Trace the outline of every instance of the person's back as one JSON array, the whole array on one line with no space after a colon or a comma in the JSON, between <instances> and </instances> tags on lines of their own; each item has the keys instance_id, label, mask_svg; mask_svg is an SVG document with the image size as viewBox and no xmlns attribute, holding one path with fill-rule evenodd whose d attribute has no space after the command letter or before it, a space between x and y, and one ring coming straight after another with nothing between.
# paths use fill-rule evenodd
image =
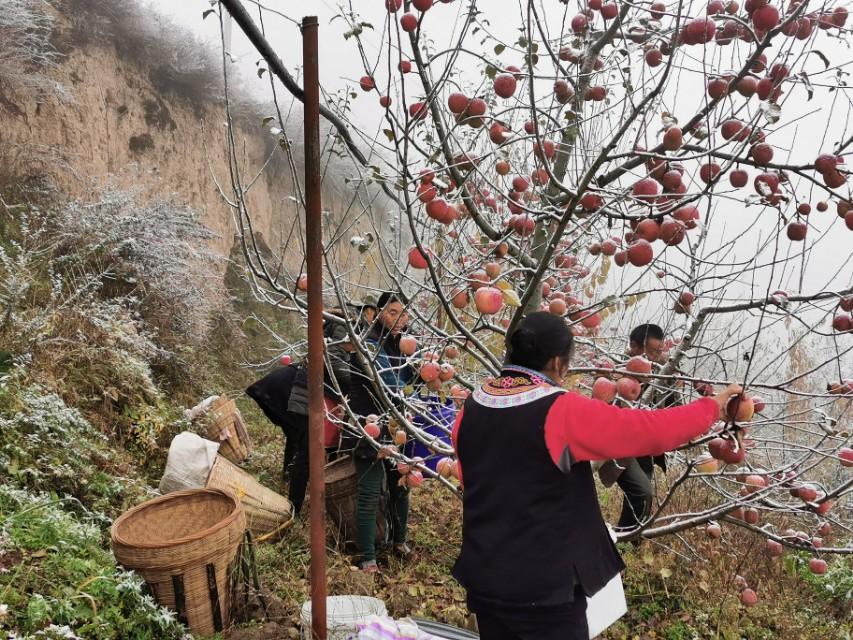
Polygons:
<instances>
[{"instance_id":1,"label":"person's back","mask_svg":"<svg viewBox=\"0 0 853 640\"><path fill-rule=\"evenodd\" d=\"M458 434L457 451L464 468L463 519L465 540L453 575L476 595L472 599L501 606L551 606L572 600L576 585L576 574L590 595L600 589L614 573L623 568L604 525L596 497L592 471L588 462L576 464L568 475L553 463L543 434L546 417L555 400L566 391L552 385L531 387L524 371L518 371L509 376L503 376L475 391L464 404L466 427ZM515 558L511 566L497 560L501 557ZM494 514L503 511L506 518L495 520ZM514 371L512 367L506 367L502 374ZM500 402L502 409L488 405Z\"/></svg>"}]
</instances>

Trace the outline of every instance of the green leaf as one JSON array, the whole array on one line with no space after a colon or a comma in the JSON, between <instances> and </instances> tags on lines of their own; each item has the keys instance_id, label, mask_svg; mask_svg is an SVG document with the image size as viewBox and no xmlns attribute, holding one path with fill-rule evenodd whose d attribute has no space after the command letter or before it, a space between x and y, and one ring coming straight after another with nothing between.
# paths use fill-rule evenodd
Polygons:
<instances>
[{"instance_id":1,"label":"green leaf","mask_svg":"<svg viewBox=\"0 0 853 640\"><path fill-rule=\"evenodd\" d=\"M262 119L262 126L266 126L275 120L275 116L267 116Z\"/></svg>"},{"instance_id":2,"label":"green leaf","mask_svg":"<svg viewBox=\"0 0 853 640\"><path fill-rule=\"evenodd\" d=\"M383 129L383 132L390 142L393 142L395 139L395 135L393 130L389 129L385 128L387 129Z\"/></svg>"},{"instance_id":3,"label":"green leaf","mask_svg":"<svg viewBox=\"0 0 853 640\"><path fill-rule=\"evenodd\" d=\"M486 66L485 74L489 79L494 79L497 73L497 68L490 64Z\"/></svg>"},{"instance_id":4,"label":"green leaf","mask_svg":"<svg viewBox=\"0 0 853 640\"><path fill-rule=\"evenodd\" d=\"M260 79L266 71L266 68L262 67L258 69L257 74Z\"/></svg>"},{"instance_id":5,"label":"green leaf","mask_svg":"<svg viewBox=\"0 0 853 640\"><path fill-rule=\"evenodd\" d=\"M496 55L500 55L506 48L504 44L498 44L494 46L494 51Z\"/></svg>"}]
</instances>

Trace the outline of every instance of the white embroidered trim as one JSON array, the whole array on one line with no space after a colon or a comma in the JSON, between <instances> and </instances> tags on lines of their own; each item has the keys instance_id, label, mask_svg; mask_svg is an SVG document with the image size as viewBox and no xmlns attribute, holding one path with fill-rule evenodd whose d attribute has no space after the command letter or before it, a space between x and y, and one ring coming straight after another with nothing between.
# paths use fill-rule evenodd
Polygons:
<instances>
[{"instance_id":1,"label":"white embroidered trim","mask_svg":"<svg viewBox=\"0 0 853 640\"><path fill-rule=\"evenodd\" d=\"M540 386L532 390L505 396L496 396L485 393L481 387L475 390L472 395L475 401L484 406L492 408L501 408L514 407L524 405L550 395L566 392L561 387L547 386Z\"/></svg>"}]
</instances>

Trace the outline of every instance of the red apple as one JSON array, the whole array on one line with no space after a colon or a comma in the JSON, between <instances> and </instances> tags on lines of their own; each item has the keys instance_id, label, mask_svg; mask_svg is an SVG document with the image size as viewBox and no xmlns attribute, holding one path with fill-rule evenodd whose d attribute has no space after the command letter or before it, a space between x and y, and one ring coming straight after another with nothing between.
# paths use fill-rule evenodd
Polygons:
<instances>
[{"instance_id":1,"label":"red apple","mask_svg":"<svg viewBox=\"0 0 853 640\"><path fill-rule=\"evenodd\" d=\"M438 460L436 466L436 470L439 475L444 478L450 478L452 474L452 470L453 462L452 458L447 457L443 457Z\"/></svg>"},{"instance_id":2,"label":"red apple","mask_svg":"<svg viewBox=\"0 0 853 640\"><path fill-rule=\"evenodd\" d=\"M567 309L567 303L562 299L556 298L549 301L548 308L549 312L556 315L561 316L565 314Z\"/></svg>"},{"instance_id":3,"label":"red apple","mask_svg":"<svg viewBox=\"0 0 853 640\"><path fill-rule=\"evenodd\" d=\"M811 558L809 561L809 570L813 573L817 575L822 575L826 573L828 567L826 561L822 559L818 558Z\"/></svg>"},{"instance_id":4,"label":"red apple","mask_svg":"<svg viewBox=\"0 0 853 640\"><path fill-rule=\"evenodd\" d=\"M439 367L439 372L438 379L443 382L446 382L453 378L455 374L455 368L451 364L447 363L442 363Z\"/></svg>"},{"instance_id":5,"label":"red apple","mask_svg":"<svg viewBox=\"0 0 853 640\"><path fill-rule=\"evenodd\" d=\"M749 176L748 172L742 169L737 169L730 172L729 176L730 182L733 187L740 188L744 187L748 182Z\"/></svg>"},{"instance_id":6,"label":"red apple","mask_svg":"<svg viewBox=\"0 0 853 640\"><path fill-rule=\"evenodd\" d=\"M469 103L468 97L462 93L457 92L451 94L448 98L448 107L452 113L459 114L464 113Z\"/></svg>"},{"instance_id":7,"label":"red apple","mask_svg":"<svg viewBox=\"0 0 853 640\"><path fill-rule=\"evenodd\" d=\"M758 598L757 594L753 590L749 588L744 588L741 592L740 598L742 603L747 607L751 607L758 603Z\"/></svg>"},{"instance_id":8,"label":"red apple","mask_svg":"<svg viewBox=\"0 0 853 640\"><path fill-rule=\"evenodd\" d=\"M438 378L440 370L439 365L434 362L427 362L420 366L419 374L422 380L426 382L430 382Z\"/></svg>"},{"instance_id":9,"label":"red apple","mask_svg":"<svg viewBox=\"0 0 853 640\"><path fill-rule=\"evenodd\" d=\"M496 76L493 83L495 93L502 98L509 98L516 92L517 82L515 78L512 74L503 73Z\"/></svg>"},{"instance_id":10,"label":"red apple","mask_svg":"<svg viewBox=\"0 0 853 640\"><path fill-rule=\"evenodd\" d=\"M717 539L721 537L722 533L721 527L716 523L709 523L705 530L707 536L711 538Z\"/></svg>"},{"instance_id":11,"label":"red apple","mask_svg":"<svg viewBox=\"0 0 853 640\"><path fill-rule=\"evenodd\" d=\"M764 488L767 486L767 482L764 477L759 475L752 474L745 477L745 483L746 487L750 494Z\"/></svg>"},{"instance_id":12,"label":"red apple","mask_svg":"<svg viewBox=\"0 0 853 640\"><path fill-rule=\"evenodd\" d=\"M476 309L482 314L493 314L498 312L503 306L503 295L500 289L486 286L477 289L474 296Z\"/></svg>"},{"instance_id":13,"label":"red apple","mask_svg":"<svg viewBox=\"0 0 853 640\"><path fill-rule=\"evenodd\" d=\"M818 492L817 488L813 485L809 484L804 484L797 489L797 494L800 499L806 502L811 502L815 500L818 496Z\"/></svg>"},{"instance_id":14,"label":"red apple","mask_svg":"<svg viewBox=\"0 0 853 640\"><path fill-rule=\"evenodd\" d=\"M853 330L853 316L846 314L837 314L832 321L832 327L836 332L845 333Z\"/></svg>"},{"instance_id":15,"label":"red apple","mask_svg":"<svg viewBox=\"0 0 853 640\"><path fill-rule=\"evenodd\" d=\"M413 32L417 27L417 18L414 14L410 13L406 13L401 16L400 21L400 25L404 32Z\"/></svg>"},{"instance_id":16,"label":"red apple","mask_svg":"<svg viewBox=\"0 0 853 640\"><path fill-rule=\"evenodd\" d=\"M841 466L846 467L853 467L853 449L845 447L845 448L840 449L838 455Z\"/></svg>"},{"instance_id":17,"label":"red apple","mask_svg":"<svg viewBox=\"0 0 853 640\"><path fill-rule=\"evenodd\" d=\"M289 365L292 363L292 357L288 354L284 354L279 358L279 363L284 366Z\"/></svg>"},{"instance_id":18,"label":"red apple","mask_svg":"<svg viewBox=\"0 0 853 640\"><path fill-rule=\"evenodd\" d=\"M633 373L648 374L652 372L652 362L642 356L634 356L629 359L625 365L625 370Z\"/></svg>"},{"instance_id":19,"label":"red apple","mask_svg":"<svg viewBox=\"0 0 853 640\"><path fill-rule=\"evenodd\" d=\"M427 267L426 255L417 247L413 245L408 252L408 264L415 269L426 269Z\"/></svg>"},{"instance_id":20,"label":"red apple","mask_svg":"<svg viewBox=\"0 0 853 640\"><path fill-rule=\"evenodd\" d=\"M619 396L630 401L634 401L638 399L641 393L641 385L637 380L631 377L622 377L616 383L616 389Z\"/></svg>"},{"instance_id":21,"label":"red apple","mask_svg":"<svg viewBox=\"0 0 853 640\"><path fill-rule=\"evenodd\" d=\"M399 343L399 348L400 352L404 355L409 356L413 355L417 349L417 342L415 338L407 335L400 338Z\"/></svg>"},{"instance_id":22,"label":"red apple","mask_svg":"<svg viewBox=\"0 0 853 640\"><path fill-rule=\"evenodd\" d=\"M765 546L765 551L769 557L781 557L784 553L784 546L779 542L771 539L767 539Z\"/></svg>"},{"instance_id":23,"label":"red apple","mask_svg":"<svg viewBox=\"0 0 853 640\"><path fill-rule=\"evenodd\" d=\"M380 434L380 428L378 424L374 422L367 422L365 425L364 430L367 435L374 439L378 438Z\"/></svg>"},{"instance_id":24,"label":"red apple","mask_svg":"<svg viewBox=\"0 0 853 640\"><path fill-rule=\"evenodd\" d=\"M651 244L647 240L640 238L630 245L627 251L627 257L629 262L636 267L640 267L648 265L652 260L654 256L653 250Z\"/></svg>"},{"instance_id":25,"label":"red apple","mask_svg":"<svg viewBox=\"0 0 853 640\"><path fill-rule=\"evenodd\" d=\"M806 236L808 228L807 224L799 221L791 221L786 228L786 236L792 241L803 241Z\"/></svg>"},{"instance_id":26,"label":"red apple","mask_svg":"<svg viewBox=\"0 0 853 640\"><path fill-rule=\"evenodd\" d=\"M736 395L729 400L727 406L727 413L728 419L737 422L746 422L752 419L755 410L752 398L750 398L740 395Z\"/></svg>"},{"instance_id":27,"label":"red apple","mask_svg":"<svg viewBox=\"0 0 853 640\"><path fill-rule=\"evenodd\" d=\"M606 403L612 402L616 395L617 391L617 384L608 378L602 377L598 377L593 384L592 389L592 397Z\"/></svg>"},{"instance_id":28,"label":"red apple","mask_svg":"<svg viewBox=\"0 0 853 640\"><path fill-rule=\"evenodd\" d=\"M667 129L663 138L663 145L666 150L671 151L677 151L682 145L683 141L682 130L678 127L674 126ZM653 67L657 65L649 65Z\"/></svg>"}]
</instances>

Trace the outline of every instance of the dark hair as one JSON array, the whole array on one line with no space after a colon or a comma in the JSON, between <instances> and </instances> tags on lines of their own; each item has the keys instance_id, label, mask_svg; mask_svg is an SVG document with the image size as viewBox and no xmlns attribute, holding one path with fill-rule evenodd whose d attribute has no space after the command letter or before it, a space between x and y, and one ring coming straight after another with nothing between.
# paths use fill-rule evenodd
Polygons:
<instances>
[{"instance_id":1,"label":"dark hair","mask_svg":"<svg viewBox=\"0 0 853 640\"><path fill-rule=\"evenodd\" d=\"M405 305L409 302L404 295L400 292L384 291L377 300L377 306L380 310L388 304L395 301Z\"/></svg>"},{"instance_id":2,"label":"dark hair","mask_svg":"<svg viewBox=\"0 0 853 640\"><path fill-rule=\"evenodd\" d=\"M634 328L629 335L630 342L640 346L645 346L646 342L649 338L660 340L664 340L664 332L660 326L653 324L643 324Z\"/></svg>"},{"instance_id":3,"label":"dark hair","mask_svg":"<svg viewBox=\"0 0 853 640\"><path fill-rule=\"evenodd\" d=\"M535 312L526 316L506 339L506 362L540 371L554 356L569 361L573 351L573 335L567 323L559 317L548 312Z\"/></svg>"}]
</instances>

